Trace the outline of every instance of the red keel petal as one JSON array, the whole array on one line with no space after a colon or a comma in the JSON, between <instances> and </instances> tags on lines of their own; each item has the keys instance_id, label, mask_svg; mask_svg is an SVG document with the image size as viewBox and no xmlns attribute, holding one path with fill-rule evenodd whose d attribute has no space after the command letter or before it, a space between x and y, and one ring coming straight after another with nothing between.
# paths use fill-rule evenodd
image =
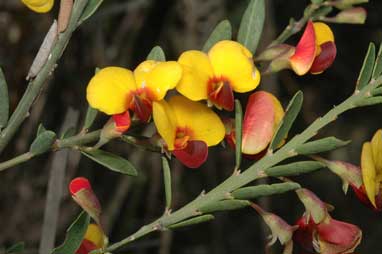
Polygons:
<instances>
[{"instance_id":1,"label":"red keel petal","mask_svg":"<svg viewBox=\"0 0 382 254\"><path fill-rule=\"evenodd\" d=\"M149 101L145 99L141 99L139 96L135 95L133 101L132 109L135 113L141 122L147 122L151 119L150 118L152 111L152 105Z\"/></svg>"},{"instance_id":2,"label":"red keel petal","mask_svg":"<svg viewBox=\"0 0 382 254\"><path fill-rule=\"evenodd\" d=\"M197 168L205 162L207 158L208 154L208 147L206 143L202 141L194 140L187 142L187 146L183 149L181 150L176 150L172 151L173 154L181 163L190 168Z\"/></svg>"},{"instance_id":3,"label":"red keel petal","mask_svg":"<svg viewBox=\"0 0 382 254\"><path fill-rule=\"evenodd\" d=\"M234 97L232 88L229 83L228 81L222 80L213 80L209 82L208 89L208 97L209 101L213 103L216 107L221 108L222 108L228 111L232 111L234 107ZM216 86L218 86L219 87L214 87L221 82L221 84Z\"/></svg>"},{"instance_id":4,"label":"red keel petal","mask_svg":"<svg viewBox=\"0 0 382 254\"><path fill-rule=\"evenodd\" d=\"M317 73L317 74L322 72L331 66L335 59L336 55L336 46L334 42L327 42L320 45L321 49L321 53L315 58L311 68L310 71L313 74Z\"/></svg>"}]
</instances>

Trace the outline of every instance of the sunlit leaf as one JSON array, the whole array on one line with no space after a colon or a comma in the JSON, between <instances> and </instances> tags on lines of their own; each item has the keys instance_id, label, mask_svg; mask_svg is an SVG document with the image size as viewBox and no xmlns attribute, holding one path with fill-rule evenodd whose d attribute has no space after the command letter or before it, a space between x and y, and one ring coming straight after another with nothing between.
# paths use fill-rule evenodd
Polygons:
<instances>
[{"instance_id":1,"label":"sunlit leaf","mask_svg":"<svg viewBox=\"0 0 382 254\"><path fill-rule=\"evenodd\" d=\"M300 162L296 162L283 165L275 166L271 168L264 170L264 173L268 176L276 177L283 176L291 176L303 174L312 172L321 168L325 167L326 166L322 163L314 161L298 161Z\"/></svg>"},{"instance_id":2,"label":"sunlit leaf","mask_svg":"<svg viewBox=\"0 0 382 254\"><path fill-rule=\"evenodd\" d=\"M210 213L218 211L224 211L240 209L245 207L250 206L251 203L249 201L245 200L222 200L224 201L213 202L201 207L199 210L200 212L205 213Z\"/></svg>"},{"instance_id":3,"label":"sunlit leaf","mask_svg":"<svg viewBox=\"0 0 382 254\"><path fill-rule=\"evenodd\" d=\"M150 52L147 57L146 59L148 60L161 61L166 61L165 54L161 47L159 46L155 46Z\"/></svg>"},{"instance_id":4,"label":"sunlit leaf","mask_svg":"<svg viewBox=\"0 0 382 254\"><path fill-rule=\"evenodd\" d=\"M214 219L214 216L210 214L206 214L208 215L203 215L192 218L178 223L174 224L170 226L167 227L170 229L174 229L187 226L198 224L210 221Z\"/></svg>"},{"instance_id":5,"label":"sunlit leaf","mask_svg":"<svg viewBox=\"0 0 382 254\"><path fill-rule=\"evenodd\" d=\"M375 47L374 43L370 43L369 46L368 50L364 59L364 61L360 72L357 80L356 87L359 91L360 90L368 84L371 78L373 70L375 59Z\"/></svg>"},{"instance_id":6,"label":"sunlit leaf","mask_svg":"<svg viewBox=\"0 0 382 254\"><path fill-rule=\"evenodd\" d=\"M296 183L292 182L288 182L284 183L271 184L271 185L264 184L248 187L244 187L239 189L232 192L232 196L236 199L254 199L260 197L267 196L284 193L285 192L294 190L300 188L300 185Z\"/></svg>"},{"instance_id":7,"label":"sunlit leaf","mask_svg":"<svg viewBox=\"0 0 382 254\"><path fill-rule=\"evenodd\" d=\"M217 25L205 43L203 47L203 51L205 52L208 52L211 47L218 42L222 40L231 40L232 38L232 27L229 21L227 20L223 20Z\"/></svg>"},{"instance_id":8,"label":"sunlit leaf","mask_svg":"<svg viewBox=\"0 0 382 254\"><path fill-rule=\"evenodd\" d=\"M317 153L330 151L344 146L350 143L352 141L345 141L338 139L334 137L328 137L326 138L325 138L309 142L306 143L297 147L295 150L298 154L304 155L315 154Z\"/></svg>"}]
</instances>

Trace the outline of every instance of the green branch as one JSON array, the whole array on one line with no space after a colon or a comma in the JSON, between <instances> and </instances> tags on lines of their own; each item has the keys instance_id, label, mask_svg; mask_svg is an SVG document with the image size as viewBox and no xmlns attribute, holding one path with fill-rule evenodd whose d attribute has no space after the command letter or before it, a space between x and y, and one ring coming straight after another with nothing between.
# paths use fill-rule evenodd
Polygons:
<instances>
[{"instance_id":1,"label":"green branch","mask_svg":"<svg viewBox=\"0 0 382 254\"><path fill-rule=\"evenodd\" d=\"M11 116L5 129L0 134L0 155L2 152L27 116L30 109L33 103L39 94L54 70L57 62L62 55L73 33L77 27L78 22L88 1L89 0L76 0L74 6L70 22L65 32L58 34L58 39L47 61L44 66L33 80L29 82L28 86L22 98Z\"/></svg>"},{"instance_id":2,"label":"green branch","mask_svg":"<svg viewBox=\"0 0 382 254\"><path fill-rule=\"evenodd\" d=\"M298 155L295 149L302 145L316 135L318 131L335 120L344 112L356 107L357 104L370 97L371 92L382 83L382 76L375 80L373 80L364 88L351 96L339 105L335 107L322 117L317 119L306 129L300 134L293 137L288 143L283 146L273 154L269 154L256 163L251 166L242 173L236 172L222 183L206 194L202 194L182 208L171 214L165 214L161 217L153 222L142 227L138 231L126 238L118 242L111 245L104 250L100 249L90 253L97 254L108 252L112 252L121 247L133 241L154 231L167 229L172 225L178 223L195 216L200 215L200 208L206 205L226 199L233 191L248 184L257 179L263 177L265 168L266 170L286 159Z\"/></svg>"}]
</instances>

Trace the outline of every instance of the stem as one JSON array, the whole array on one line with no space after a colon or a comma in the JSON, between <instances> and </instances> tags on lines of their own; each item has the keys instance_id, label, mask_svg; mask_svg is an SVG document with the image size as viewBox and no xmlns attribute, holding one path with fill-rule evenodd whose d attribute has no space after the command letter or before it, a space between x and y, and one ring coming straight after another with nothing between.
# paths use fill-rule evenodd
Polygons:
<instances>
[{"instance_id":1,"label":"stem","mask_svg":"<svg viewBox=\"0 0 382 254\"><path fill-rule=\"evenodd\" d=\"M360 102L369 96L370 92L382 82L382 76L377 80L373 80L365 87L360 91L355 93L343 102L331 110L324 116L315 120L311 125L300 134L295 136L285 145L273 154L269 154L256 163L251 166L242 173L238 172L227 179L222 183L206 194L202 194L182 208L171 214L165 214L161 217L153 222L144 226L130 236L118 242L111 245L103 250L101 248L90 253L97 254L108 252L112 252L117 249L138 238L157 230L164 229L171 225L182 221L198 214L199 208L207 204L219 201L226 198L226 194L246 185L258 178L262 177L262 171L271 167L288 158L296 156L295 148L303 144L317 134L319 130L335 120L342 113L355 107L356 103Z\"/></svg>"},{"instance_id":2,"label":"stem","mask_svg":"<svg viewBox=\"0 0 382 254\"><path fill-rule=\"evenodd\" d=\"M282 32L267 48L280 44L286 41L288 38L297 33L304 27L307 22L312 16L315 10L317 10L323 4L310 4L306 9L304 15L300 20L296 21L294 19L290 19L290 21L288 25Z\"/></svg>"},{"instance_id":3,"label":"stem","mask_svg":"<svg viewBox=\"0 0 382 254\"><path fill-rule=\"evenodd\" d=\"M56 63L62 55L74 31L77 27L78 21L88 1L89 0L77 0L74 5L72 14L69 25L64 33L58 34L58 39L47 61L44 66L35 78L29 82L28 86L22 98L11 116L7 126L0 134L0 154L4 149L16 132L24 120L28 115L30 108L42 89L48 78L52 73L56 67Z\"/></svg>"},{"instance_id":4,"label":"stem","mask_svg":"<svg viewBox=\"0 0 382 254\"><path fill-rule=\"evenodd\" d=\"M2 171L6 169L14 166L27 161L31 159L34 156L29 152L22 154L9 160L2 163L0 163L0 171Z\"/></svg>"}]
</instances>

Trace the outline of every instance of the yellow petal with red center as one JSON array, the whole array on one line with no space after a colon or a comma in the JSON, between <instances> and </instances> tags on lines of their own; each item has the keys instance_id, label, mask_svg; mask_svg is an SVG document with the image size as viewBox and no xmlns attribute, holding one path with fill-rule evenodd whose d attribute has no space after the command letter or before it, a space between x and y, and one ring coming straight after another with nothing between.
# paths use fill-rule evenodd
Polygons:
<instances>
[{"instance_id":1,"label":"yellow petal with red center","mask_svg":"<svg viewBox=\"0 0 382 254\"><path fill-rule=\"evenodd\" d=\"M176 132L177 122L176 116L171 106L164 100L156 102L153 102L153 119L158 132L164 140L166 143L168 147L167 147L170 151L174 150L174 144Z\"/></svg>"},{"instance_id":2,"label":"yellow petal with red center","mask_svg":"<svg viewBox=\"0 0 382 254\"><path fill-rule=\"evenodd\" d=\"M211 48L208 54L214 73L215 77L219 78L222 77L228 79L234 91L242 93L250 91L256 88L260 81L260 73L254 65L252 55L250 51L238 42L225 40L217 43Z\"/></svg>"},{"instance_id":3,"label":"yellow petal with red center","mask_svg":"<svg viewBox=\"0 0 382 254\"><path fill-rule=\"evenodd\" d=\"M361 157L361 165L363 182L366 190L366 193L371 203L376 207L375 199L376 193L376 170L373 158L372 147L370 142L367 142L363 144L363 145Z\"/></svg>"},{"instance_id":4,"label":"yellow petal with red center","mask_svg":"<svg viewBox=\"0 0 382 254\"><path fill-rule=\"evenodd\" d=\"M308 21L307 25L303 34L301 38L296 47L294 55L290 57L290 64L292 68L297 75L303 75L307 73L310 69L312 65L316 55L316 38L315 33L312 22Z\"/></svg>"},{"instance_id":5,"label":"yellow petal with red center","mask_svg":"<svg viewBox=\"0 0 382 254\"><path fill-rule=\"evenodd\" d=\"M177 122L177 127L180 127L191 130L192 135L189 140L195 140L204 141L208 146L212 146L217 144L223 140L225 133L225 128L222 122L216 113L204 104L197 102L192 101L182 96L174 96L170 98L169 102L176 116Z\"/></svg>"},{"instance_id":6,"label":"yellow petal with red center","mask_svg":"<svg viewBox=\"0 0 382 254\"><path fill-rule=\"evenodd\" d=\"M152 60L148 60L143 62L134 70L134 74L138 88L148 88L151 93L154 97L149 99L156 100L162 100L165 96L168 90L175 88L179 81L182 76L182 69L179 63L173 61L161 62L157 62Z\"/></svg>"},{"instance_id":7,"label":"yellow petal with red center","mask_svg":"<svg viewBox=\"0 0 382 254\"><path fill-rule=\"evenodd\" d=\"M52 8L54 4L54 0L22 0L22 1L27 7L36 12L40 13L44 13L49 12Z\"/></svg>"},{"instance_id":8,"label":"yellow petal with red center","mask_svg":"<svg viewBox=\"0 0 382 254\"><path fill-rule=\"evenodd\" d=\"M96 224L89 224L85 235L84 239L88 240L95 244L98 247L96 248L100 248L104 247L104 236L103 232L100 227Z\"/></svg>"},{"instance_id":9,"label":"yellow petal with red center","mask_svg":"<svg viewBox=\"0 0 382 254\"><path fill-rule=\"evenodd\" d=\"M374 135L371 141L372 151L374 161L377 173L380 174L382 174L382 129L379 129Z\"/></svg>"},{"instance_id":10,"label":"yellow petal with red center","mask_svg":"<svg viewBox=\"0 0 382 254\"><path fill-rule=\"evenodd\" d=\"M334 42L334 36L332 31L329 26L324 23L320 22L314 22L313 25L316 38L316 45L320 45L327 42Z\"/></svg>"},{"instance_id":11,"label":"yellow petal with red center","mask_svg":"<svg viewBox=\"0 0 382 254\"><path fill-rule=\"evenodd\" d=\"M207 87L209 79L213 77L213 71L208 56L203 52L195 50L185 51L179 58L177 62L181 64L183 70L183 74L181 79L176 88L178 91L180 93L191 100L196 101L200 100L207 99Z\"/></svg>"},{"instance_id":12,"label":"yellow petal with red center","mask_svg":"<svg viewBox=\"0 0 382 254\"><path fill-rule=\"evenodd\" d=\"M257 154L263 151L269 144L272 138L274 130L276 114L274 99L273 99L271 94L263 91L259 91L252 94L249 98L246 108L243 120L242 141L242 152L249 155Z\"/></svg>"},{"instance_id":13,"label":"yellow petal with red center","mask_svg":"<svg viewBox=\"0 0 382 254\"><path fill-rule=\"evenodd\" d=\"M136 90L136 85L135 80L133 74L130 70L124 68L116 67L108 67L103 69L96 73L90 81L87 88L87 99L89 103L92 107L97 109L109 115L119 114L125 112L128 108L132 97L131 92Z\"/></svg>"}]
</instances>

